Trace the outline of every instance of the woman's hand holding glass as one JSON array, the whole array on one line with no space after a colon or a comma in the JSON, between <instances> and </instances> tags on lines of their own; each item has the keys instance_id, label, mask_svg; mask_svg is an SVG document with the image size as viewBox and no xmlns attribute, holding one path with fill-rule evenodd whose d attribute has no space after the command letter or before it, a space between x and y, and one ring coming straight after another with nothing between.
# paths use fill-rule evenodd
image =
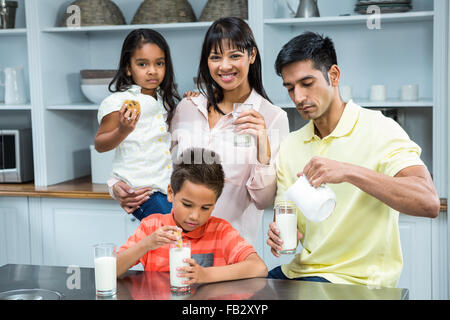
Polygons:
<instances>
[{"instance_id":1,"label":"woman's hand holding glass","mask_svg":"<svg viewBox=\"0 0 450 320\"><path fill-rule=\"evenodd\" d=\"M240 112L238 117L234 120L233 124L236 126L235 131L239 134L249 134L255 137L257 142L257 158L259 163L267 165L270 163L270 159L271 155L270 146L266 128L266 124L264 118L260 113L253 109Z\"/></svg>"}]
</instances>

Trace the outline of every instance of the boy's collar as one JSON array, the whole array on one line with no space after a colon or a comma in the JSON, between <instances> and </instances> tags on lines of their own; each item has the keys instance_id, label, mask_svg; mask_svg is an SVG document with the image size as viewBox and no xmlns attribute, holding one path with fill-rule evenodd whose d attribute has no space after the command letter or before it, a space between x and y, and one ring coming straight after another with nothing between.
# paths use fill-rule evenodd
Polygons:
<instances>
[{"instance_id":1,"label":"boy's collar","mask_svg":"<svg viewBox=\"0 0 450 320\"><path fill-rule=\"evenodd\" d=\"M188 232L183 232L183 237L192 238L192 239L197 238L195 239L201 238L204 234L206 230L209 220L205 223L205 224L199 227L192 231ZM173 209L172 209L170 214L168 214L166 215L167 219L166 222L168 225L172 225L176 226L177 225L174 219L174 216Z\"/></svg>"}]
</instances>

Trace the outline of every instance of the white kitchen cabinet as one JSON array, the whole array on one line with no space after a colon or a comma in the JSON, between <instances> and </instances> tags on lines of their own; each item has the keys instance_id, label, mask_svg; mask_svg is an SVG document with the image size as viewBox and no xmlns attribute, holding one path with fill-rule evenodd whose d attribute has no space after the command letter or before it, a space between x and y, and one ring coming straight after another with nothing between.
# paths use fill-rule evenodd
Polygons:
<instances>
[{"instance_id":1,"label":"white kitchen cabinet","mask_svg":"<svg viewBox=\"0 0 450 320\"><path fill-rule=\"evenodd\" d=\"M139 223L134 217L125 213L115 201L107 200L63 199L42 198L42 250L43 258L42 265L58 265L62 266L75 265L82 267L93 267L93 245L105 242L116 244L118 250L134 232Z\"/></svg>"},{"instance_id":2,"label":"white kitchen cabinet","mask_svg":"<svg viewBox=\"0 0 450 320\"><path fill-rule=\"evenodd\" d=\"M432 263L431 228L432 220L428 218L419 218L400 214L399 219L399 225L403 259L403 271L396 287L409 289L409 299L431 299L433 295L432 292Z\"/></svg>"},{"instance_id":3,"label":"white kitchen cabinet","mask_svg":"<svg viewBox=\"0 0 450 320\"><path fill-rule=\"evenodd\" d=\"M28 198L24 197L0 197L0 265L9 263L24 264L30 264L30 228L29 219Z\"/></svg>"}]
</instances>

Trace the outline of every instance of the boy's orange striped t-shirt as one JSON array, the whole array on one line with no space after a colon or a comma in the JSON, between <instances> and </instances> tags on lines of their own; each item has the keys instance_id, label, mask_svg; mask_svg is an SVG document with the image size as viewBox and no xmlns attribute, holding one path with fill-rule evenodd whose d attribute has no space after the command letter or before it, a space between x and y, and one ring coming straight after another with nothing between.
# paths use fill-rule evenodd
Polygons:
<instances>
[{"instance_id":1,"label":"boy's orange striped t-shirt","mask_svg":"<svg viewBox=\"0 0 450 320\"><path fill-rule=\"evenodd\" d=\"M204 267L221 266L233 264L242 261L249 255L256 252L254 248L241 237L238 231L233 228L230 223L223 219L215 217L210 217L206 224L190 232L182 234L184 241L189 240L191 245L191 256L196 262ZM143 239L151 234L162 226L176 226L172 212L169 214L153 214L142 220L135 232L119 250L120 252L133 246ZM169 272L169 244L153 250L149 251L137 261L134 265L141 263L146 271L154 271Z\"/></svg>"}]
</instances>

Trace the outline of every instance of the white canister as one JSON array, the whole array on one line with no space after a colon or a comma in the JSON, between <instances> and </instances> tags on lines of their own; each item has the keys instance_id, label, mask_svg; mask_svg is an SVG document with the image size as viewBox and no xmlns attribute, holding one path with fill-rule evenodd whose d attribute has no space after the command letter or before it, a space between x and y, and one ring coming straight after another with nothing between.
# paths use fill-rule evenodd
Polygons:
<instances>
[{"instance_id":1,"label":"white canister","mask_svg":"<svg viewBox=\"0 0 450 320\"><path fill-rule=\"evenodd\" d=\"M18 67L14 68L8 67L3 69L4 77L4 84L2 81L1 85L4 86L4 101L6 105L15 105L26 104L28 99L27 98L24 76L23 67Z\"/></svg>"},{"instance_id":2,"label":"white canister","mask_svg":"<svg viewBox=\"0 0 450 320\"><path fill-rule=\"evenodd\" d=\"M384 85L372 85L370 91L370 101L379 102L387 101L386 100L386 86Z\"/></svg>"},{"instance_id":3,"label":"white canister","mask_svg":"<svg viewBox=\"0 0 450 320\"><path fill-rule=\"evenodd\" d=\"M416 84L406 84L401 87L401 97L402 101L417 101L419 98L419 86Z\"/></svg>"},{"instance_id":4,"label":"white canister","mask_svg":"<svg viewBox=\"0 0 450 320\"><path fill-rule=\"evenodd\" d=\"M340 94L342 99L347 102L351 100L353 98L352 91L352 86L348 85L341 85L343 86L339 86L339 88Z\"/></svg>"}]
</instances>

